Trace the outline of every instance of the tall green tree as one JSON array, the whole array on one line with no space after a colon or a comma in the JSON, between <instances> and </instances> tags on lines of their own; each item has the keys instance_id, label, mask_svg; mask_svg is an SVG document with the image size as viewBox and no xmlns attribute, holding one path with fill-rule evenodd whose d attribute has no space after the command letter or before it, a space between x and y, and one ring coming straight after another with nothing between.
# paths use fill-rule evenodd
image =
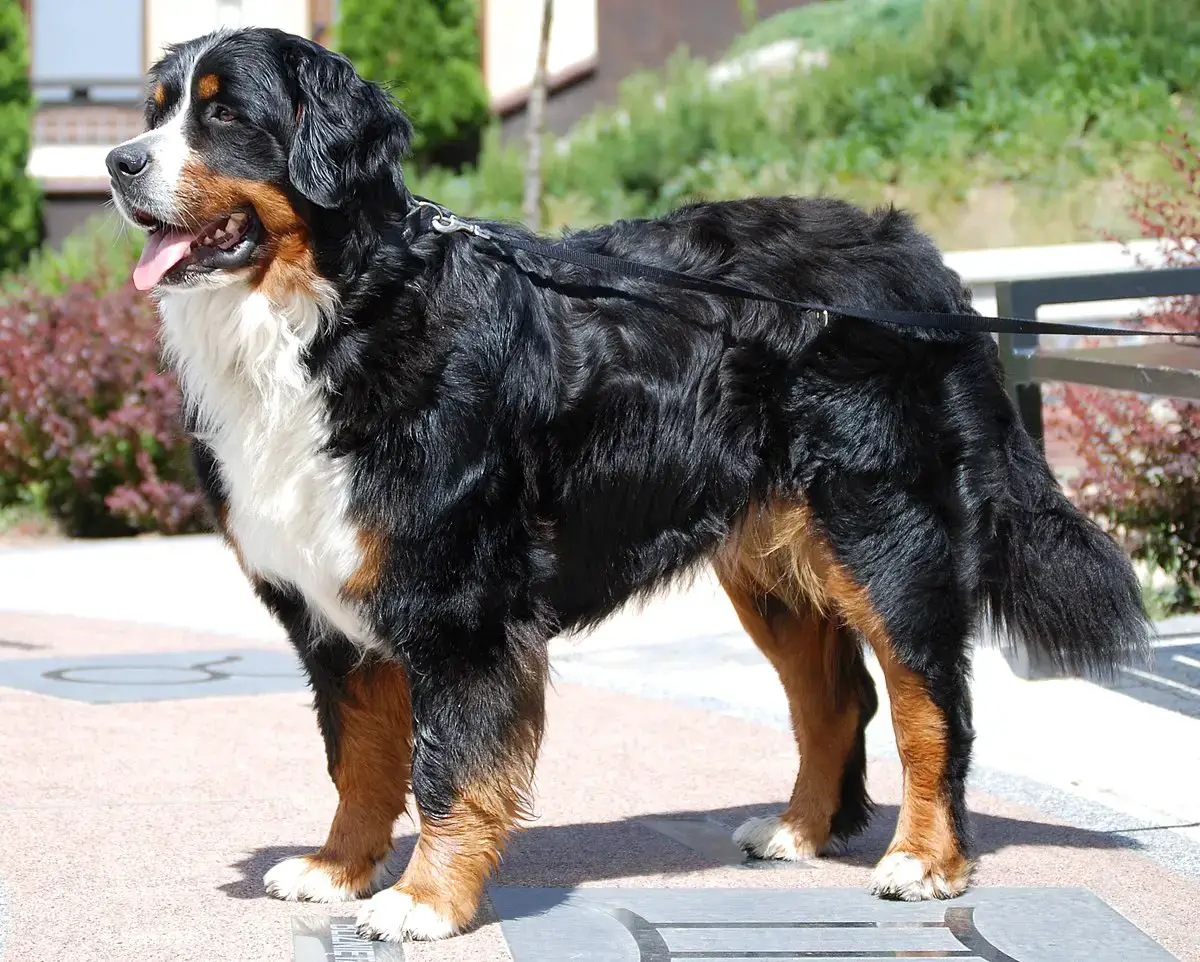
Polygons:
<instances>
[{"instance_id":1,"label":"tall green tree","mask_svg":"<svg viewBox=\"0 0 1200 962\"><path fill-rule=\"evenodd\" d=\"M388 87L410 116L416 129L413 148L418 156L431 156L441 147L469 136L485 122L487 115L487 96L482 74L477 0L341 0L335 46L352 60L361 75Z\"/></svg>"},{"instance_id":2,"label":"tall green tree","mask_svg":"<svg viewBox=\"0 0 1200 962\"><path fill-rule=\"evenodd\" d=\"M0 0L0 271L19 267L39 241L41 218L39 189L26 173L31 141L33 104L29 80L29 57L25 17L17 0Z\"/></svg>"}]
</instances>

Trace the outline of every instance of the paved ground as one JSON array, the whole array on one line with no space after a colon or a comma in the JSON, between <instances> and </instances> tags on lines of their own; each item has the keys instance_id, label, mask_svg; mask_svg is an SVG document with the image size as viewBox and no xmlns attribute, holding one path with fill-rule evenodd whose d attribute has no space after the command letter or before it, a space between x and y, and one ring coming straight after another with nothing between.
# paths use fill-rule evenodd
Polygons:
<instances>
[{"instance_id":1,"label":"paved ground","mask_svg":"<svg viewBox=\"0 0 1200 962\"><path fill-rule=\"evenodd\" d=\"M335 802L306 695L296 688L275 693L100 704L0 686L0 921L0 941L11 960L71 959L290 960L292 918L353 915L353 906L292 906L263 897L260 876L275 861L319 845ZM882 807L874 825L844 856L800 865L747 870L701 844L698 851L663 834L664 817L702 826L714 821L727 828L781 805L796 765L781 692L710 581L701 581L636 612L623 613L586 639L555 643L556 684L538 783L538 819L514 844L497 881L504 885L791 888L860 886L885 847L895 821L900 776L883 710L869 732L872 788ZM1200 960L1200 703L1196 623L1175 624L1152 674L1116 691L1074 681L1019 682L994 651L976 656L977 767L970 799L980 856L977 885L1085 886L1182 960ZM94 674L64 676L80 684L99 679L105 656L150 655L154 683L173 682L171 658L194 652L234 673L229 653L255 649L283 659L287 650L277 627L258 609L227 554L212 538L195 538L0 550L0 659L27 662L73 656ZM508 958L498 927L486 919L475 932L449 944L409 947L407 958L437 962ZM398 863L413 844L407 824L397 827Z\"/></svg>"}]
</instances>

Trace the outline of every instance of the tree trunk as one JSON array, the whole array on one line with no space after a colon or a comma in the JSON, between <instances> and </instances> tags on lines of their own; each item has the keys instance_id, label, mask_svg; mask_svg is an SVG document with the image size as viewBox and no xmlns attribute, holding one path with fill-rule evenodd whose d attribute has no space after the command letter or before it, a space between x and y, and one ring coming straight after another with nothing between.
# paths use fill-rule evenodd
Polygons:
<instances>
[{"instance_id":1,"label":"tree trunk","mask_svg":"<svg viewBox=\"0 0 1200 962\"><path fill-rule=\"evenodd\" d=\"M553 10L553 0L544 0L541 28L535 71L531 87L527 111L528 154L524 193L523 214L526 225L533 231L538 231L541 226L542 186L541 156L545 122L545 109L547 93L547 65Z\"/></svg>"}]
</instances>

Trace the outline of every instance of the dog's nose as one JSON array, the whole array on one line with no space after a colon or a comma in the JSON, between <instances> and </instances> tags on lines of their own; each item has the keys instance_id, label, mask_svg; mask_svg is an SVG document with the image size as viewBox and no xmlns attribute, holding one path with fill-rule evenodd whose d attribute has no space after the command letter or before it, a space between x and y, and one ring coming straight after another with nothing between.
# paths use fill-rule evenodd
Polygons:
<instances>
[{"instance_id":1,"label":"dog's nose","mask_svg":"<svg viewBox=\"0 0 1200 962\"><path fill-rule=\"evenodd\" d=\"M113 179L120 184L128 184L145 171L149 163L150 157L149 152L140 144L129 143L116 147L107 155L106 162L107 167Z\"/></svg>"}]
</instances>

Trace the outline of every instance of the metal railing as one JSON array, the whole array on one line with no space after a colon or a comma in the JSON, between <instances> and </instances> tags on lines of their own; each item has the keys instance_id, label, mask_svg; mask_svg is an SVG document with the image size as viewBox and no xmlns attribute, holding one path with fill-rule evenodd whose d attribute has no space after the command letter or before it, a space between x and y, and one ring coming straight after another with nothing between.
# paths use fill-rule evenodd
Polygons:
<instances>
[{"instance_id":1,"label":"metal railing","mask_svg":"<svg viewBox=\"0 0 1200 962\"><path fill-rule=\"evenodd\" d=\"M1069 382L1152 395L1200 401L1200 343L1184 343L1158 340L1112 346L1056 349L1041 348L1038 335L999 335L1000 351L1009 391L1026 429L1039 445L1044 445L1041 381ZM1200 267L1126 271L1107 274L1036 279L996 284L998 315L1034 318L1039 307L1047 305L1200 295ZM1057 675L1051 664L1021 645L1005 648L1005 657L1016 676L1029 679Z\"/></svg>"},{"instance_id":2,"label":"metal railing","mask_svg":"<svg viewBox=\"0 0 1200 962\"><path fill-rule=\"evenodd\" d=\"M1043 440L1041 381L1072 382L1120 390L1200 401L1200 347L1176 342L1162 342L1051 350L1040 348L1038 334L998 336L1009 389L1026 429L1040 445ZM1033 318L1040 307L1047 305L1191 295L1200 295L1200 267L1181 267L997 283L997 314Z\"/></svg>"}]
</instances>

